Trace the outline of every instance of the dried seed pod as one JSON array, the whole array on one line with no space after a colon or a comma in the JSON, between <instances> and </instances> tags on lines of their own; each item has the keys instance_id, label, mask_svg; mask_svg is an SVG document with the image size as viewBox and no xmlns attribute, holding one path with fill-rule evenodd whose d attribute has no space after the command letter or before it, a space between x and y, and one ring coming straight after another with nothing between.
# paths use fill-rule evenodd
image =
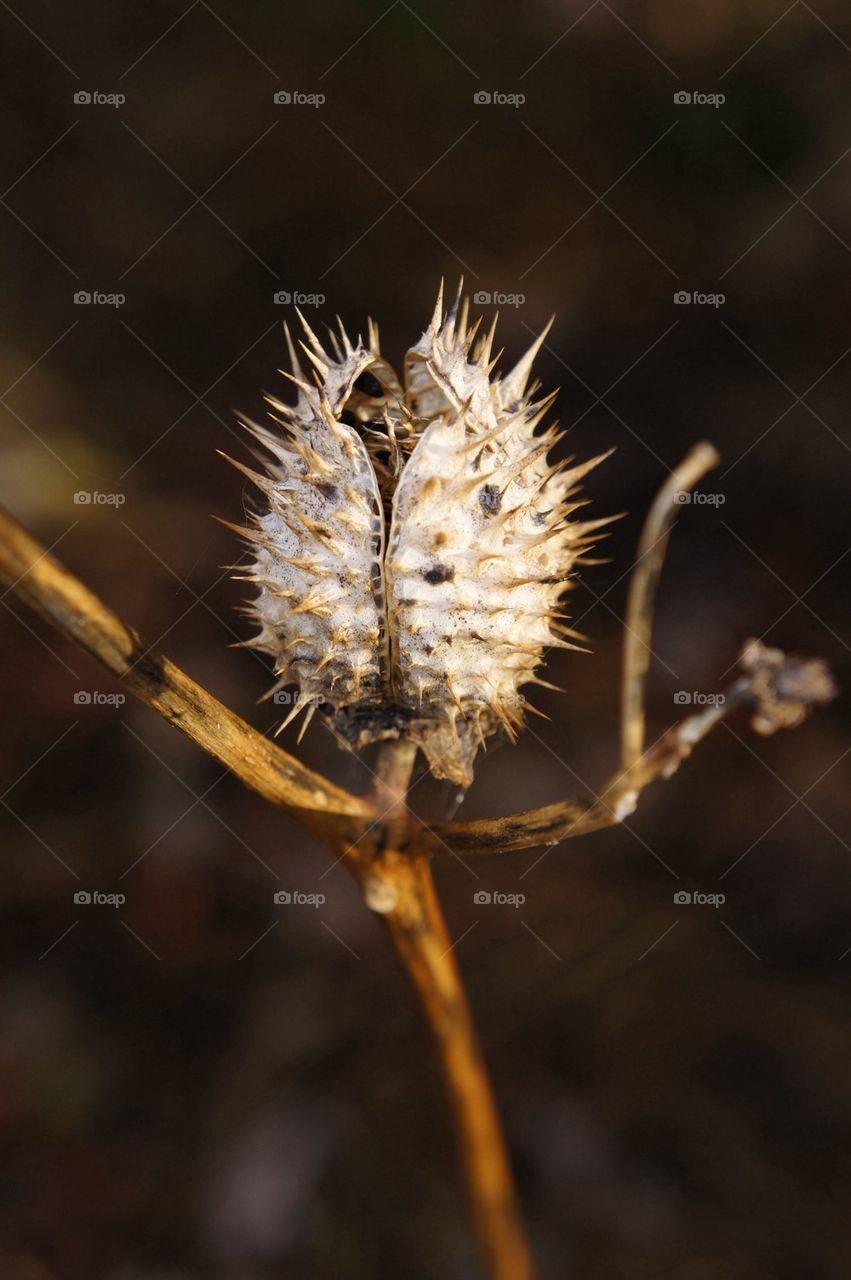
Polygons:
<instances>
[{"instance_id":1,"label":"dried seed pod","mask_svg":"<svg viewBox=\"0 0 851 1280\"><path fill-rule=\"evenodd\" d=\"M278 690L293 684L300 691L286 724L301 709L323 711L340 741L355 749L382 739L408 736L423 749L433 773L467 787L478 748L501 726L512 739L523 725L522 686L533 680L547 648L573 646L574 634L562 625L559 604L577 563L603 521L574 521L576 485L602 457L575 467L548 464L547 456L560 437L555 428L537 431L554 397L536 400L527 380L546 331L506 376L495 375L491 351L495 325L481 338L460 299L445 313L441 289L430 325L404 359L402 383L380 354L377 328L370 322L368 345L331 332L329 354L302 317L313 381L307 382L287 332L298 399L292 407L270 400L283 433L246 423L269 456L263 476L240 467L263 491L267 506L243 532L256 556L248 577L260 590L248 609L261 628L250 644L274 656Z\"/></svg>"}]
</instances>

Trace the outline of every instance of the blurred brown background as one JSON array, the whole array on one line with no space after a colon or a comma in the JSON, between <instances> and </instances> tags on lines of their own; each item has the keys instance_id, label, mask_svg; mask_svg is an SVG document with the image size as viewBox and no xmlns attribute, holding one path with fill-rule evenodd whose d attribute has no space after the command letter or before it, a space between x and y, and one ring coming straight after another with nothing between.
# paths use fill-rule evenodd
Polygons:
<instances>
[{"instance_id":1,"label":"blurred brown background","mask_svg":"<svg viewBox=\"0 0 851 1280\"><path fill-rule=\"evenodd\" d=\"M615 762L620 619L641 518L668 469L701 437L716 441L724 460L680 518L663 581L652 674L652 732L682 713L674 695L720 689L746 636L827 657L847 687L851 225L851 17L841 0L608 3L312 5L156 2L130 9L37 0L0 8L3 95L0 499L128 621L260 729L274 725L265 663L227 645L247 634L225 566L237 544L210 516L240 519L244 486L214 450L245 456L232 410L261 413L261 390L282 391L280 321L293 315L275 293L324 294L310 318L361 327L374 314L391 360L420 336L440 277L526 300L501 307L500 339L513 359L552 310L559 318L538 366L579 457L618 446L586 485L597 512L628 511L570 604L596 655L555 655L549 672L568 692L536 699L552 719L484 758L460 816L505 812L597 787ZM8 596L2 600L2 1107L4 1276L77 1280L458 1279L477 1273L433 1058L385 936L350 884L302 834L140 706L103 701L118 685ZM797 731L762 742L739 720L719 730L671 784L654 788L625 829L468 868L448 858L437 876L505 1116L543 1277L818 1280L848 1275L851 879L846 708L841 700ZM301 753L350 788L366 789L370 773L313 726ZM450 811L447 788L423 781L413 799L423 816ZM327 897L321 908L275 906L274 892L298 889ZM525 894L522 908L475 905L480 889ZM78 890L125 894L122 907L74 904ZM723 906L676 905L679 891L725 894ZM125 295L122 305L74 303L77 292ZM323 104L274 102L278 92L326 95ZM523 103L474 101L479 93L526 95ZM78 94L125 95L124 103L74 101ZM676 304L678 290L725 300ZM79 504L77 492L123 498Z\"/></svg>"}]
</instances>

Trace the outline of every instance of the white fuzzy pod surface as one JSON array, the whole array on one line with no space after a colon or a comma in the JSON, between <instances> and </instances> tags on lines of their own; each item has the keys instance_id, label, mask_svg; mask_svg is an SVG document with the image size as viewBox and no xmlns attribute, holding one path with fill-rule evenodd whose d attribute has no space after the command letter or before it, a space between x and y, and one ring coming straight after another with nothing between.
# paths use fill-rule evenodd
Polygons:
<instances>
[{"instance_id":1,"label":"white fuzzy pod surface","mask_svg":"<svg viewBox=\"0 0 851 1280\"><path fill-rule=\"evenodd\" d=\"M484 337L468 324L468 306L459 296L446 313L441 290L430 325L404 359L402 381L380 355L377 329L370 321L367 344L331 331L327 351L303 319L312 379L306 379L287 332L297 397L294 406L270 399L276 429L245 423L263 448L264 474L235 463L260 488L266 503L239 532L251 545L255 561L243 576L260 588L248 609L260 632L247 643L273 656L278 681L269 695L293 687L293 707L284 724L304 709L307 722L318 709L343 744L354 749L385 739L408 736L423 750L434 775L468 787L477 750L501 727L513 739L522 727L527 706L520 689L529 682L545 684L536 673L547 649L575 647L559 606L577 565L603 520L575 520L577 483L602 457L577 466L547 460L560 435L554 426L538 431L553 398L535 399L536 386L528 387L531 366L546 331L507 375L499 376L491 355L494 325Z\"/></svg>"}]
</instances>

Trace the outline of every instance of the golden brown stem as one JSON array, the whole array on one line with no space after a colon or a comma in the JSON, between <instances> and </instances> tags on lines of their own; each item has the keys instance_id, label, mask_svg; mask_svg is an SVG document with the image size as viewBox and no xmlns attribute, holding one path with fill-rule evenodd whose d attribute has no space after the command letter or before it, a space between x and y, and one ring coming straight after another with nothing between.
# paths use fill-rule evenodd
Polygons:
<instances>
[{"instance_id":1,"label":"golden brown stem","mask_svg":"<svg viewBox=\"0 0 851 1280\"><path fill-rule=\"evenodd\" d=\"M398 906L386 917L393 941L415 989L440 1054L449 1101L455 1121L466 1184L477 1231L491 1280L533 1280L533 1267L521 1217L501 1124L450 938L436 894L428 860L417 856L400 860L395 877L399 895Z\"/></svg>"},{"instance_id":2,"label":"golden brown stem","mask_svg":"<svg viewBox=\"0 0 851 1280\"><path fill-rule=\"evenodd\" d=\"M317 831L335 831L350 825L339 820L344 817L374 817L370 802L356 798L309 769L260 734L160 654L151 649L96 596L36 542L8 513L0 508L0 581L55 627L101 661L131 691L267 799L289 810Z\"/></svg>"},{"instance_id":3,"label":"golden brown stem","mask_svg":"<svg viewBox=\"0 0 851 1280\"><path fill-rule=\"evenodd\" d=\"M397 845L406 842L411 816L404 803L417 750L405 741L383 744L378 758L375 804L385 815L374 859L368 859L360 873L367 887L367 901L380 901L393 941L416 992L426 1020L440 1054L446 1089L455 1121L467 1191L490 1280L532 1280L533 1270L500 1120L448 930L434 886L428 858L400 852Z\"/></svg>"}]
</instances>

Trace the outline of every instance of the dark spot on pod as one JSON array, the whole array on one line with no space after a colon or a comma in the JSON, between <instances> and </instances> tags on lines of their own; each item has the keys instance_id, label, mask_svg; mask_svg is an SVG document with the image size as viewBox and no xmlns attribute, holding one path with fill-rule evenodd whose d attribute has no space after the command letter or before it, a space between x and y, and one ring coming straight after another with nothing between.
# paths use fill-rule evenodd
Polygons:
<instances>
[{"instance_id":1,"label":"dark spot on pod","mask_svg":"<svg viewBox=\"0 0 851 1280\"><path fill-rule=\"evenodd\" d=\"M552 509L545 512L536 512L534 516L534 521L538 526L544 525L549 517L552 513Z\"/></svg>"},{"instance_id":2,"label":"dark spot on pod","mask_svg":"<svg viewBox=\"0 0 851 1280\"><path fill-rule=\"evenodd\" d=\"M439 532L435 535L434 542L434 547L437 549L445 545L447 541L447 534L444 532Z\"/></svg>"},{"instance_id":3,"label":"dark spot on pod","mask_svg":"<svg viewBox=\"0 0 851 1280\"><path fill-rule=\"evenodd\" d=\"M384 393L383 387L377 378L372 374L367 371L363 371L357 378L354 383L354 388L370 398L379 398L383 397Z\"/></svg>"},{"instance_id":4,"label":"dark spot on pod","mask_svg":"<svg viewBox=\"0 0 851 1280\"><path fill-rule=\"evenodd\" d=\"M455 569L441 564L437 564L422 574L423 578L431 585L436 585L453 580L455 575Z\"/></svg>"},{"instance_id":5,"label":"dark spot on pod","mask_svg":"<svg viewBox=\"0 0 851 1280\"><path fill-rule=\"evenodd\" d=\"M338 488L333 484L322 482L315 484L318 491L329 500L336 500L338 496Z\"/></svg>"},{"instance_id":6,"label":"dark spot on pod","mask_svg":"<svg viewBox=\"0 0 851 1280\"><path fill-rule=\"evenodd\" d=\"M500 510L502 498L502 494L500 490L496 485L490 484L485 484L479 491L478 499L481 508L484 514L489 516L496 515Z\"/></svg>"}]
</instances>

